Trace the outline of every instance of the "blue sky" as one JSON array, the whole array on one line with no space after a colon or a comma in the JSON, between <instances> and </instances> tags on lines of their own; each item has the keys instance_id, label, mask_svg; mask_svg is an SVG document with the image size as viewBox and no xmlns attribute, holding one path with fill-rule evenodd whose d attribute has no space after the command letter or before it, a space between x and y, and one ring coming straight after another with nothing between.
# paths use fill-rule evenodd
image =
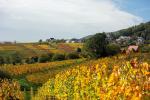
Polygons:
<instances>
[{"instance_id":1,"label":"blue sky","mask_svg":"<svg viewBox=\"0 0 150 100\"><path fill-rule=\"evenodd\" d=\"M118 2L121 7L121 9L122 9L135 15L139 16L143 18L145 22L150 21L150 0L117 0L121 2Z\"/></svg>"},{"instance_id":2,"label":"blue sky","mask_svg":"<svg viewBox=\"0 0 150 100\"><path fill-rule=\"evenodd\" d=\"M150 20L150 0L0 0L0 41L12 41L16 40L22 42L38 41L40 39L45 39L50 37L59 38L79 38L96 33L105 31L106 32L114 31L129 27L135 25L136 25L142 22L146 22Z\"/></svg>"}]
</instances>

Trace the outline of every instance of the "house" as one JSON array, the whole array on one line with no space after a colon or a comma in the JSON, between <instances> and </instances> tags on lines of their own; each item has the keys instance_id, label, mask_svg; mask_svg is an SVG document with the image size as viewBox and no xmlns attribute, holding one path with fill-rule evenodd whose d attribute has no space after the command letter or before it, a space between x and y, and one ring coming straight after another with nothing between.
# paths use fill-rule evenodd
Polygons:
<instances>
[{"instance_id":1,"label":"house","mask_svg":"<svg viewBox=\"0 0 150 100\"><path fill-rule=\"evenodd\" d=\"M45 40L47 41L45 42L51 42L55 41L55 38L50 38Z\"/></svg>"},{"instance_id":2,"label":"house","mask_svg":"<svg viewBox=\"0 0 150 100\"><path fill-rule=\"evenodd\" d=\"M130 45L126 51L126 54L130 54L132 52L138 52L139 48L139 46L133 45L131 45L131 47Z\"/></svg>"},{"instance_id":3,"label":"house","mask_svg":"<svg viewBox=\"0 0 150 100\"><path fill-rule=\"evenodd\" d=\"M82 42L81 39L70 39L65 41L67 42L65 43L81 43Z\"/></svg>"},{"instance_id":4,"label":"house","mask_svg":"<svg viewBox=\"0 0 150 100\"><path fill-rule=\"evenodd\" d=\"M111 33L107 33L106 35L106 39L110 44L113 40L113 37Z\"/></svg>"},{"instance_id":5,"label":"house","mask_svg":"<svg viewBox=\"0 0 150 100\"><path fill-rule=\"evenodd\" d=\"M144 43L144 38L142 37L137 37L136 44L139 45Z\"/></svg>"},{"instance_id":6,"label":"house","mask_svg":"<svg viewBox=\"0 0 150 100\"><path fill-rule=\"evenodd\" d=\"M131 40L131 37L129 36L120 36L117 40L116 38L116 43L123 45L128 45L126 44L130 41L128 40Z\"/></svg>"}]
</instances>

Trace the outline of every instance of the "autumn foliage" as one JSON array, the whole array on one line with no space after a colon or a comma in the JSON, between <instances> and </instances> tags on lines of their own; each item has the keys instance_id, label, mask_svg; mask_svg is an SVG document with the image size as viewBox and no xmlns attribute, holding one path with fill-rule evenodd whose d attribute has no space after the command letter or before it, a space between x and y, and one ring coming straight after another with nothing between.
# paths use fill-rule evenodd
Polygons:
<instances>
[{"instance_id":1,"label":"autumn foliage","mask_svg":"<svg viewBox=\"0 0 150 100\"><path fill-rule=\"evenodd\" d=\"M40 88L39 87L37 94L31 99L36 100L47 100L53 98L60 100L141 100L150 96L149 92L150 90L150 76L149 78L150 73L149 70L150 66L148 63L144 62L137 62L137 60L131 61L123 60L117 61L117 59L118 58L113 59L109 58L105 58L100 60L94 61L90 61L89 63L78 66L74 68L61 73L57 74L54 79L51 79L47 82ZM122 57L121 55L120 58ZM116 61L118 62L117 64Z\"/></svg>"}]
</instances>

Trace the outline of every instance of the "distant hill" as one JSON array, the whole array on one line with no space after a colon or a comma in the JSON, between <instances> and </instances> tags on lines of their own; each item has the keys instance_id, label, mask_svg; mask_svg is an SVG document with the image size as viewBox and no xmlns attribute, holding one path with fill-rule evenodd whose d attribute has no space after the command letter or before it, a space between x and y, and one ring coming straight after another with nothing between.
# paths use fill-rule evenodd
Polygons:
<instances>
[{"instance_id":1,"label":"distant hill","mask_svg":"<svg viewBox=\"0 0 150 100\"><path fill-rule=\"evenodd\" d=\"M118 38L120 36L135 36L142 37L146 40L150 40L150 22L146 22L148 23L142 23L138 25L130 27L126 29L118 30L120 31L112 32L112 33L114 37L114 38Z\"/></svg>"},{"instance_id":2,"label":"distant hill","mask_svg":"<svg viewBox=\"0 0 150 100\"><path fill-rule=\"evenodd\" d=\"M146 22L148 23L142 23L138 25L133 26L126 29L123 29L118 31L106 33L107 34L108 34L114 39L116 39L120 37L121 36L135 36L142 37L146 40L150 40L150 22ZM82 40L84 40L88 39L94 35L88 35L90 36L83 37Z\"/></svg>"},{"instance_id":3,"label":"distant hill","mask_svg":"<svg viewBox=\"0 0 150 100\"><path fill-rule=\"evenodd\" d=\"M92 37L94 35L90 35L86 36L80 39L83 41L83 42L88 39Z\"/></svg>"}]
</instances>

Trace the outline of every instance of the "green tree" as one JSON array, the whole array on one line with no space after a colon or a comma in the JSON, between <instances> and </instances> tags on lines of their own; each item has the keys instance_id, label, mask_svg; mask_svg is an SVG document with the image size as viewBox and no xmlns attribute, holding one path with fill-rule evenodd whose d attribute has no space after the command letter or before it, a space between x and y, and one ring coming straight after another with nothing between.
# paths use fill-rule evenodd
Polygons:
<instances>
[{"instance_id":1,"label":"green tree","mask_svg":"<svg viewBox=\"0 0 150 100\"><path fill-rule=\"evenodd\" d=\"M76 50L76 52L80 53L82 51L81 48L78 47Z\"/></svg>"},{"instance_id":2,"label":"green tree","mask_svg":"<svg viewBox=\"0 0 150 100\"><path fill-rule=\"evenodd\" d=\"M79 57L78 53L69 53L66 55L66 59L75 59L79 58Z\"/></svg>"},{"instance_id":3,"label":"green tree","mask_svg":"<svg viewBox=\"0 0 150 100\"><path fill-rule=\"evenodd\" d=\"M5 58L4 56L4 63L6 64L10 64L12 62L10 61L11 57L10 56L6 56Z\"/></svg>"},{"instance_id":4,"label":"green tree","mask_svg":"<svg viewBox=\"0 0 150 100\"><path fill-rule=\"evenodd\" d=\"M63 54L54 54L52 58L52 61L58 61L65 60L65 55Z\"/></svg>"},{"instance_id":5,"label":"green tree","mask_svg":"<svg viewBox=\"0 0 150 100\"><path fill-rule=\"evenodd\" d=\"M43 63L47 62L51 60L50 56L46 54L44 54L40 56L38 60L38 62Z\"/></svg>"},{"instance_id":6,"label":"green tree","mask_svg":"<svg viewBox=\"0 0 150 100\"><path fill-rule=\"evenodd\" d=\"M1 55L0 57L0 65L3 65L4 63L4 59Z\"/></svg>"},{"instance_id":7,"label":"green tree","mask_svg":"<svg viewBox=\"0 0 150 100\"><path fill-rule=\"evenodd\" d=\"M13 54L10 56L10 62L15 65L15 64L20 63L21 65L22 61L22 58L20 54L20 53L17 52Z\"/></svg>"},{"instance_id":8,"label":"green tree","mask_svg":"<svg viewBox=\"0 0 150 100\"><path fill-rule=\"evenodd\" d=\"M39 44L42 44L43 40L41 38L39 41Z\"/></svg>"},{"instance_id":9,"label":"green tree","mask_svg":"<svg viewBox=\"0 0 150 100\"><path fill-rule=\"evenodd\" d=\"M106 46L106 50L107 56L114 55L118 53L120 53L120 46L116 44L109 44Z\"/></svg>"},{"instance_id":10,"label":"green tree","mask_svg":"<svg viewBox=\"0 0 150 100\"><path fill-rule=\"evenodd\" d=\"M94 58L98 58L104 56L106 56L106 54L105 50L106 46L108 43L106 40L106 34L104 33L97 33L97 34L88 39L85 43L83 48L84 48L85 53L87 53L90 57Z\"/></svg>"},{"instance_id":11,"label":"green tree","mask_svg":"<svg viewBox=\"0 0 150 100\"><path fill-rule=\"evenodd\" d=\"M10 79L11 78L10 74L9 74L5 72L0 70L0 79L7 79L5 78Z\"/></svg>"}]
</instances>

